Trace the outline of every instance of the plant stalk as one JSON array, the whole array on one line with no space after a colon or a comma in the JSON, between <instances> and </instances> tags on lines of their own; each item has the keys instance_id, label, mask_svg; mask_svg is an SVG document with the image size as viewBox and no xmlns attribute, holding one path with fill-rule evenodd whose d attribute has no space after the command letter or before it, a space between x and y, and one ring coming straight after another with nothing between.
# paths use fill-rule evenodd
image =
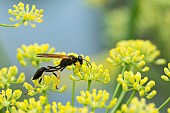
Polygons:
<instances>
[{"instance_id":1,"label":"plant stalk","mask_svg":"<svg viewBox=\"0 0 170 113\"><path fill-rule=\"evenodd\" d=\"M88 84L87 91L90 91L90 87L92 82L92 80L88 80Z\"/></svg>"},{"instance_id":2,"label":"plant stalk","mask_svg":"<svg viewBox=\"0 0 170 113\"><path fill-rule=\"evenodd\" d=\"M122 91L118 99L118 101L114 107L111 111L110 113L115 113L118 108L120 105L126 93L125 91Z\"/></svg>"},{"instance_id":3,"label":"plant stalk","mask_svg":"<svg viewBox=\"0 0 170 113\"><path fill-rule=\"evenodd\" d=\"M136 89L135 91L134 89L130 97L126 103L126 105L130 105L129 104L136 93Z\"/></svg>"},{"instance_id":4,"label":"plant stalk","mask_svg":"<svg viewBox=\"0 0 170 113\"><path fill-rule=\"evenodd\" d=\"M0 22L0 26L5 27L15 27L15 25L2 24Z\"/></svg>"},{"instance_id":5,"label":"plant stalk","mask_svg":"<svg viewBox=\"0 0 170 113\"><path fill-rule=\"evenodd\" d=\"M170 97L158 108L159 112L166 104L170 102Z\"/></svg>"},{"instance_id":6,"label":"plant stalk","mask_svg":"<svg viewBox=\"0 0 170 113\"><path fill-rule=\"evenodd\" d=\"M116 88L114 92L111 100L113 100L116 96L119 90L121 85L118 83L117 84ZM125 72L127 65L124 65L122 69L121 74L123 74ZM110 109L108 108L106 111L106 113L108 113Z\"/></svg>"}]
</instances>

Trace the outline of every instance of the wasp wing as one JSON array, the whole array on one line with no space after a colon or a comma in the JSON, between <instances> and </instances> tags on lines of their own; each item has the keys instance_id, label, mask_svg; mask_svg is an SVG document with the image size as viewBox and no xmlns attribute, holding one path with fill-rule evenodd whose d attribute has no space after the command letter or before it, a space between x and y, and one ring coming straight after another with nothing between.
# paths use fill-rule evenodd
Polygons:
<instances>
[{"instance_id":1,"label":"wasp wing","mask_svg":"<svg viewBox=\"0 0 170 113\"><path fill-rule=\"evenodd\" d=\"M41 57L52 58L56 58L67 59L71 58L69 56L60 54L52 54L44 53L40 53L42 54L37 54L37 57Z\"/></svg>"}]
</instances>

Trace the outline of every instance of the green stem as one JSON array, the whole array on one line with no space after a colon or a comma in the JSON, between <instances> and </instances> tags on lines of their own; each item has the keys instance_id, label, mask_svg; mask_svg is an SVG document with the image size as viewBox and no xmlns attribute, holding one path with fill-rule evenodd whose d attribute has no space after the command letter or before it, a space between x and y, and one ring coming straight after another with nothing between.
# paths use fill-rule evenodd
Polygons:
<instances>
[{"instance_id":1,"label":"green stem","mask_svg":"<svg viewBox=\"0 0 170 113\"><path fill-rule=\"evenodd\" d=\"M3 113L2 109L1 108L0 113Z\"/></svg>"},{"instance_id":2,"label":"green stem","mask_svg":"<svg viewBox=\"0 0 170 113\"><path fill-rule=\"evenodd\" d=\"M169 101L170 103L170 96L158 109L160 111Z\"/></svg>"},{"instance_id":3,"label":"green stem","mask_svg":"<svg viewBox=\"0 0 170 113\"><path fill-rule=\"evenodd\" d=\"M87 91L90 91L90 85L91 87L92 80L88 80L88 86Z\"/></svg>"},{"instance_id":4,"label":"green stem","mask_svg":"<svg viewBox=\"0 0 170 113\"><path fill-rule=\"evenodd\" d=\"M117 94L120 87L120 83L118 83L115 90L113 95L112 98L113 100L116 96L116 94Z\"/></svg>"},{"instance_id":5,"label":"green stem","mask_svg":"<svg viewBox=\"0 0 170 113\"><path fill-rule=\"evenodd\" d=\"M46 102L46 106L49 102L48 101L48 96L46 91L44 91L43 94L43 96L45 96L47 100Z\"/></svg>"},{"instance_id":6,"label":"green stem","mask_svg":"<svg viewBox=\"0 0 170 113\"><path fill-rule=\"evenodd\" d=\"M112 97L113 100L116 96L116 94L117 94L120 87L120 84L118 83ZM125 72L127 65L124 65L122 69L121 74L123 74Z\"/></svg>"},{"instance_id":7,"label":"green stem","mask_svg":"<svg viewBox=\"0 0 170 113\"><path fill-rule=\"evenodd\" d=\"M10 25L8 24L1 24L0 22L0 26L5 27L17 27L14 25L18 24L19 26L25 22L25 20L23 20L15 24Z\"/></svg>"},{"instance_id":8,"label":"green stem","mask_svg":"<svg viewBox=\"0 0 170 113\"><path fill-rule=\"evenodd\" d=\"M118 83L115 90L111 100L113 100L115 98L118 91L120 87L120 84ZM110 109L111 108L108 108L105 113L108 113Z\"/></svg>"},{"instance_id":9,"label":"green stem","mask_svg":"<svg viewBox=\"0 0 170 113\"><path fill-rule=\"evenodd\" d=\"M129 104L136 93L136 89L135 91L134 89L130 97L126 103L126 105L130 105Z\"/></svg>"},{"instance_id":10,"label":"green stem","mask_svg":"<svg viewBox=\"0 0 170 113\"><path fill-rule=\"evenodd\" d=\"M92 112L95 113L95 109L96 108L92 107Z\"/></svg>"},{"instance_id":11,"label":"green stem","mask_svg":"<svg viewBox=\"0 0 170 113\"><path fill-rule=\"evenodd\" d=\"M115 113L118 108L120 105L126 93L125 91L122 91L115 106L114 107L111 111L110 113Z\"/></svg>"},{"instance_id":12,"label":"green stem","mask_svg":"<svg viewBox=\"0 0 170 113\"><path fill-rule=\"evenodd\" d=\"M15 27L14 23L13 25L3 24L1 24L0 22L0 26L5 27Z\"/></svg>"},{"instance_id":13,"label":"green stem","mask_svg":"<svg viewBox=\"0 0 170 113\"><path fill-rule=\"evenodd\" d=\"M72 83L72 106L74 107L75 94L75 91L76 81L73 80ZM75 76L75 73L73 68L73 76Z\"/></svg>"},{"instance_id":14,"label":"green stem","mask_svg":"<svg viewBox=\"0 0 170 113\"><path fill-rule=\"evenodd\" d=\"M6 107L9 112L11 113L12 111L9 105L8 107Z\"/></svg>"},{"instance_id":15,"label":"green stem","mask_svg":"<svg viewBox=\"0 0 170 113\"><path fill-rule=\"evenodd\" d=\"M119 84L121 83L117 83L117 84L116 88L114 92L111 100L113 100L116 96L118 92L118 90L119 90L121 85ZM124 65L122 69L121 74L123 74L125 72L127 65ZM107 108L106 113L108 113L110 109L108 109Z\"/></svg>"},{"instance_id":16,"label":"green stem","mask_svg":"<svg viewBox=\"0 0 170 113\"><path fill-rule=\"evenodd\" d=\"M75 85L76 83L73 79L72 86L72 105L74 108L74 104L75 94Z\"/></svg>"}]
</instances>

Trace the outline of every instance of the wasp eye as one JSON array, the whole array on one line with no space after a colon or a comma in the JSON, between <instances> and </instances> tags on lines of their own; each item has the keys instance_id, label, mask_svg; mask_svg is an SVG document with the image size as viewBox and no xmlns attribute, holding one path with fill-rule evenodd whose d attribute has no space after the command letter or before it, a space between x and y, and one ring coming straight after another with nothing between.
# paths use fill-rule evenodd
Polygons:
<instances>
[{"instance_id":1,"label":"wasp eye","mask_svg":"<svg viewBox=\"0 0 170 113\"><path fill-rule=\"evenodd\" d=\"M78 60L81 65L83 64L83 60L82 56L78 56Z\"/></svg>"}]
</instances>

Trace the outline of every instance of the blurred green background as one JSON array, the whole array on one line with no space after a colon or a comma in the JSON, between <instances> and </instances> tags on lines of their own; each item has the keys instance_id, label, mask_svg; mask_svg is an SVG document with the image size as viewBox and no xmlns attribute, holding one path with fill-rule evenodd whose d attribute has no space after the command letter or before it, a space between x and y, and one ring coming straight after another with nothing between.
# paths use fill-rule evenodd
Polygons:
<instances>
[{"instance_id":1,"label":"blurred green background","mask_svg":"<svg viewBox=\"0 0 170 113\"><path fill-rule=\"evenodd\" d=\"M128 39L138 39L149 40L156 45L161 52L161 57L165 58L169 63L170 55L169 51L170 45L170 0L53 0L49 1L31 0L17 0L13 1L7 0L0 0L0 23L9 23L8 18L11 16L7 14L8 9L13 7L11 6L21 1L26 4L35 4L38 9L44 9L44 23L37 25L37 28L33 29L29 27L9 28L0 28L0 67L15 65L19 66L19 70L26 72L26 76L28 73L28 79L32 76L35 71L32 67L28 67L24 68L20 66L15 57L17 48L24 44L28 45L36 42L40 44L44 43L48 43L56 48L56 51L75 52L79 54L83 54L91 56L92 61L99 63L103 63L107 67L114 71L111 71L112 81L107 85L102 85L98 83L93 83L92 86L94 87L98 87L98 89L107 89L112 95L114 86L115 79L115 75L119 73L118 68L110 66L106 61L106 58L110 49L114 47L117 41ZM149 75L149 78L156 81L156 86L155 88L158 92L157 96L147 102L155 102L157 107L170 95L169 84L160 79L160 75L164 73L163 68L168 64L161 66L157 66L153 64L149 64L151 70L143 75ZM67 101L70 95L69 90L62 94L58 94L56 100L61 102L60 97L64 97ZM64 83L60 84L68 84L66 78L62 77ZM170 104L165 107L162 112L165 112L166 109ZM82 90L79 86L77 90ZM65 72L65 71L63 75L67 76ZM80 93L77 91L77 95ZM80 86L83 84L79 84Z\"/></svg>"}]
</instances>

